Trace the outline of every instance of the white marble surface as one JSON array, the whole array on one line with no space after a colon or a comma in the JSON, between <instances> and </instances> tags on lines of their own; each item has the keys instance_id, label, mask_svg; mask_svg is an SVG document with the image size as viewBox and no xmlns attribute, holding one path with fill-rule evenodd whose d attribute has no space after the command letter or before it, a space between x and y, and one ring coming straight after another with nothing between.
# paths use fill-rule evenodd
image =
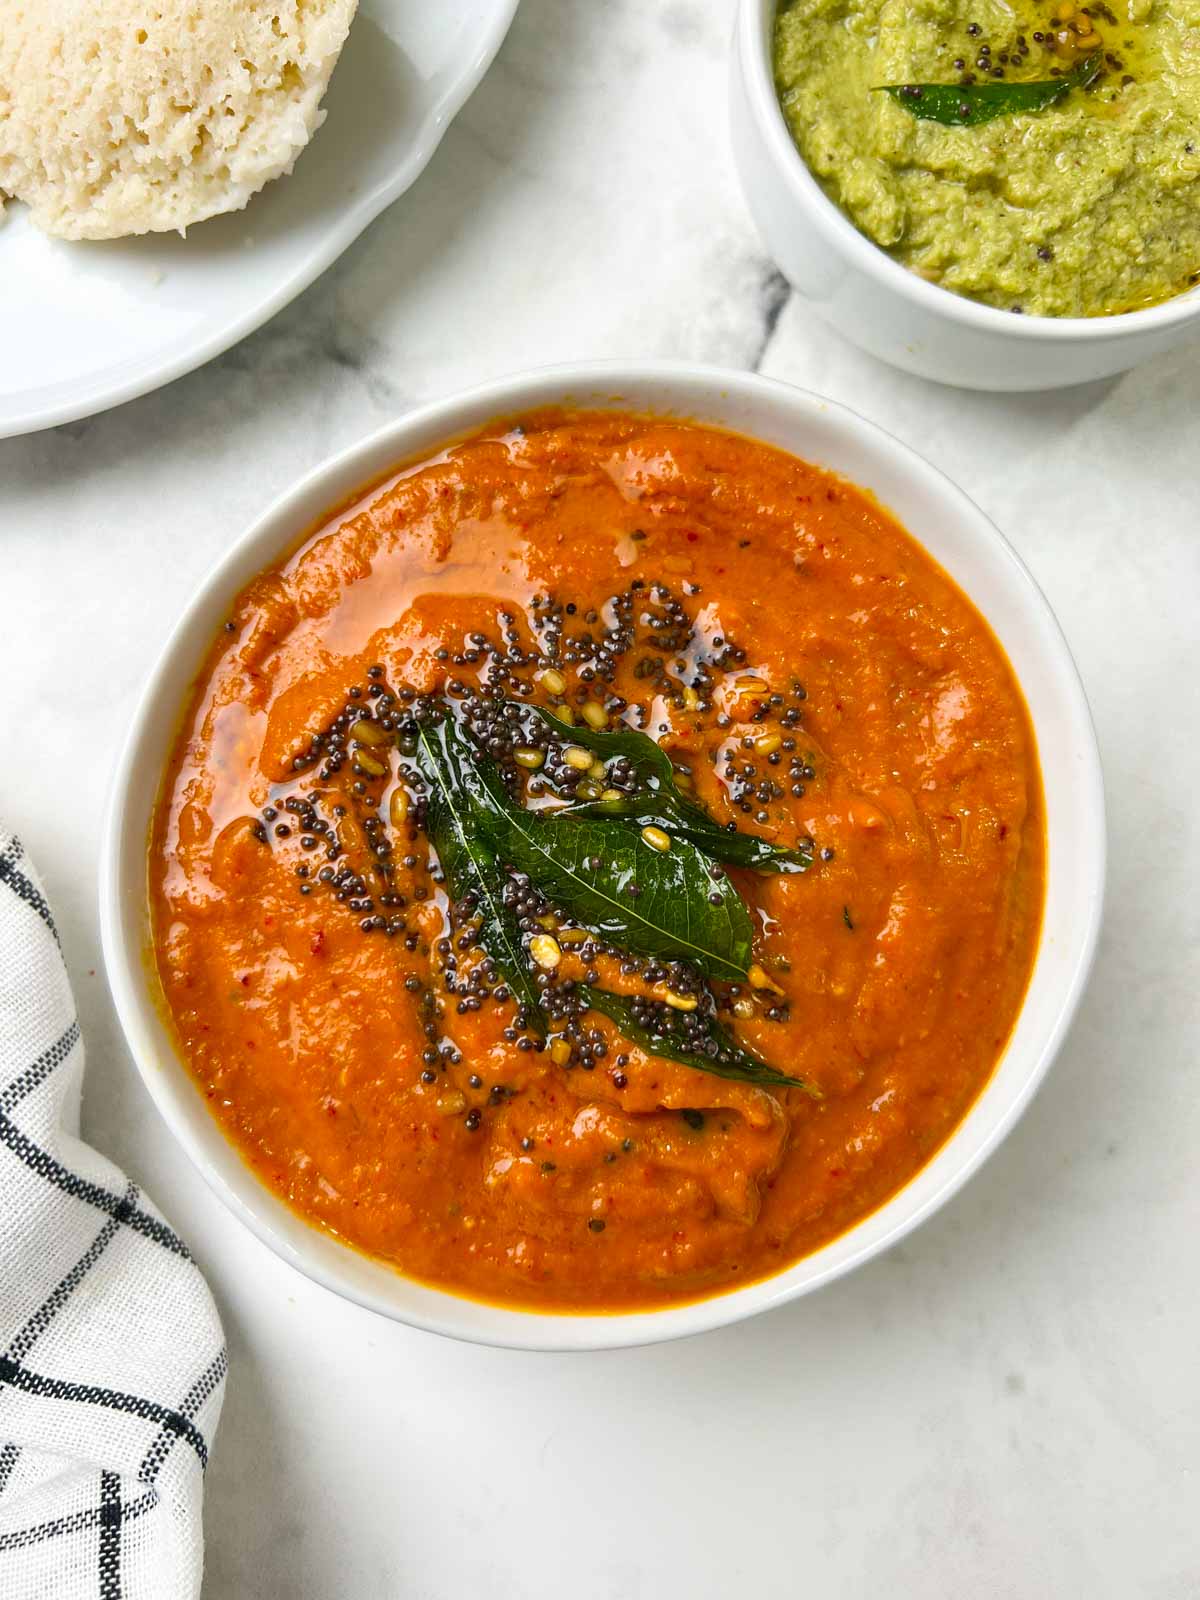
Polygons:
<instances>
[{"instance_id":1,"label":"white marble surface","mask_svg":"<svg viewBox=\"0 0 1200 1600\"><path fill-rule=\"evenodd\" d=\"M208 1483L206 1600L458 1600L473 1593L578 1600L722 1600L731 1594L903 1600L1194 1600L1200 1593L1200 1073L1198 1069L1200 552L1196 508L1200 365L1186 352L1119 381L1039 399L955 394L888 371L840 343L782 288L752 233L728 163L724 76L729 0L527 0L499 61L417 186L290 310L223 359L163 392L92 421L0 446L0 805L37 857L55 901L89 1043L86 1133L144 1183L193 1245L218 1297L231 1343L233 1377ZM758 1322L677 1346L607 1356L547 1358L455 1347L344 1306L279 1263L221 1210L160 1125L116 1031L99 964L95 886L100 812L110 761L151 658L197 578L267 498L316 460L410 403L507 370L561 359L651 354L753 366L848 401L947 469L1009 533L1048 592L1077 654L1097 718L1109 789L1112 861L1106 932L1092 985L1058 1067L1012 1139L958 1199L902 1247L819 1295Z\"/></svg>"}]
</instances>

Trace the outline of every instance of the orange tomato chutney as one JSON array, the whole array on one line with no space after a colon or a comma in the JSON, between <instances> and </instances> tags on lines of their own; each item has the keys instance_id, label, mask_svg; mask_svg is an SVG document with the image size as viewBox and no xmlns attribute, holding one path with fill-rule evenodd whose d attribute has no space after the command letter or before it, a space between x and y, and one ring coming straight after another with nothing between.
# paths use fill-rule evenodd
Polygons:
<instances>
[{"instance_id":1,"label":"orange tomato chutney","mask_svg":"<svg viewBox=\"0 0 1200 1600\"><path fill-rule=\"evenodd\" d=\"M945 573L865 492L782 451L709 427L624 413L548 410L497 423L369 489L243 590L197 681L160 794L149 860L155 960L177 1045L219 1122L261 1180L305 1218L416 1279L476 1298L545 1310L618 1312L697 1299L776 1272L842 1233L905 1185L948 1137L988 1080L1017 1016L1037 949L1044 885L1043 801L1034 739L1019 687L990 628ZM764 1090L643 1053L593 1013L610 1047L589 1069L561 1065L514 1030L511 999L463 1010L447 987L449 907L422 833L393 801L397 750L360 744L367 769L314 767L313 732L388 695L488 684L500 656L532 702L606 702L656 736L715 816L785 844L812 837L814 865L797 875L729 871L755 918L755 956L776 987L721 989L722 1016L744 1045L821 1092ZM602 675L590 670L621 595L631 596L638 640ZM366 889L340 899L320 874L330 842ZM543 684L545 628L559 629L560 694ZM703 696L687 692L699 660L708 664ZM662 620L667 592L689 624Z\"/></svg>"}]
</instances>

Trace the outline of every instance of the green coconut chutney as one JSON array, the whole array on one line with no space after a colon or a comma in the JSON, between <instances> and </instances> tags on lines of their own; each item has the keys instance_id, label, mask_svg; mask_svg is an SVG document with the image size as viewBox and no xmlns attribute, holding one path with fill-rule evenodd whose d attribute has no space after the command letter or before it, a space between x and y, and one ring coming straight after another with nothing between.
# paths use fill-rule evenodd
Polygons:
<instances>
[{"instance_id":1,"label":"green coconut chutney","mask_svg":"<svg viewBox=\"0 0 1200 1600\"><path fill-rule=\"evenodd\" d=\"M1200 0L1085 0L1071 18L1071 5L1024 0L1012 7L994 0L796 0L779 8L774 53L778 93L794 139L815 177L861 231L907 267L943 287L1001 308L1048 316L1090 316L1123 312L1167 299L1200 279ZM1008 115L967 128L919 119L893 97L875 91L880 85L1045 80L1077 59L1070 27L1104 50L1105 69L1096 83L1035 114Z\"/></svg>"}]
</instances>

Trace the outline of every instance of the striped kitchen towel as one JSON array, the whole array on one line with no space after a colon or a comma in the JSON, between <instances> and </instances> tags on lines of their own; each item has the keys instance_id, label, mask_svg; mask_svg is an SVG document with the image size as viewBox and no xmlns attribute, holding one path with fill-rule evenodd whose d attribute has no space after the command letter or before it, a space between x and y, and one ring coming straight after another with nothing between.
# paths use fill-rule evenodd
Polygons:
<instances>
[{"instance_id":1,"label":"striped kitchen towel","mask_svg":"<svg viewBox=\"0 0 1200 1600\"><path fill-rule=\"evenodd\" d=\"M199 1594L203 1552L201 1510L203 1474L222 1401L226 1364L221 1327L209 1291L186 1247L136 1185L77 1137L84 1050L55 925L36 874L16 839L0 828L0 1596L5 1600L179 1600Z\"/></svg>"}]
</instances>

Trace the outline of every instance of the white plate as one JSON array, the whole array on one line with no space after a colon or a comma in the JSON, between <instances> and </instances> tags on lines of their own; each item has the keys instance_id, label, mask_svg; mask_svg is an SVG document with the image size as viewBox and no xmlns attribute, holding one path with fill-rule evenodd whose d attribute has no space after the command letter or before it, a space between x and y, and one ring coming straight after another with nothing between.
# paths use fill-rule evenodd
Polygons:
<instances>
[{"instance_id":1,"label":"white plate","mask_svg":"<svg viewBox=\"0 0 1200 1600\"><path fill-rule=\"evenodd\" d=\"M33 227L22 205L7 206L0 222L0 282L3 286L3 339L0 345L0 439L87 416L152 390L208 361L266 321L313 281L381 211L413 183L434 153L446 129L490 65L511 24L519 0L363 0L324 102L329 115L289 177L271 184L242 211L196 225L187 237L156 235L102 243L53 241Z\"/></svg>"}]
</instances>

